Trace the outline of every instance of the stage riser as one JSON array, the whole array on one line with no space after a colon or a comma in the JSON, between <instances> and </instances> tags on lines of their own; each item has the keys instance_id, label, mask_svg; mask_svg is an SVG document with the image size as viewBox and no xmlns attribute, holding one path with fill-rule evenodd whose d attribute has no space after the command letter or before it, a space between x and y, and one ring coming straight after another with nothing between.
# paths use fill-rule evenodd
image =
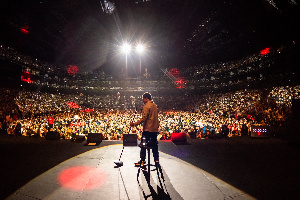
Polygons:
<instances>
[{"instance_id":1,"label":"stage riser","mask_svg":"<svg viewBox=\"0 0 300 200\"><path fill-rule=\"evenodd\" d=\"M126 146L137 146L137 134L124 134L123 137L123 145Z\"/></svg>"}]
</instances>

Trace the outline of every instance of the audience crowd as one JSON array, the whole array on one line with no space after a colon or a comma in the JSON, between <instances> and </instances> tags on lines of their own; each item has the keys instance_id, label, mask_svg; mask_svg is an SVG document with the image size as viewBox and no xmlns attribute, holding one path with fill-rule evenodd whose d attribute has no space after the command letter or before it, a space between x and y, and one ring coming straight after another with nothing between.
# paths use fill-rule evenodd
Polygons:
<instances>
[{"instance_id":1,"label":"audience crowd","mask_svg":"<svg viewBox=\"0 0 300 200\"><path fill-rule=\"evenodd\" d=\"M122 140L123 134L132 133L137 133L140 138L142 127L140 126L133 128L129 126L130 121L135 121L140 117L141 113L142 100L140 96L121 96L121 94L100 96L74 95L53 94L29 91L18 91L2 88L0 98L1 98L0 109L0 128L1 134L19 135L28 136L45 137L49 131L57 131L63 139L70 139L75 135L83 135L89 133L102 133L104 138L110 140ZM158 139L169 139L172 132L184 132L188 137L197 138L204 138L240 136L249 134L252 125L261 125L271 127L284 127L291 111L293 99L299 99L300 86L295 86L275 87L269 90L265 89L261 90L245 90L220 94L208 94L201 96L182 95L181 97L175 98L164 96L154 96L154 102L157 104L160 111L159 116L160 126Z\"/></svg>"}]
</instances>

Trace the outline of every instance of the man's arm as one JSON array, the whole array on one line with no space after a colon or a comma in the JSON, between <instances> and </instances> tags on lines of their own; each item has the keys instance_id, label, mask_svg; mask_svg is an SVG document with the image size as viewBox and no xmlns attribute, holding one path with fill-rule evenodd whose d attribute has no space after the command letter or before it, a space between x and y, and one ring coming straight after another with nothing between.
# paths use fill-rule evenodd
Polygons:
<instances>
[{"instance_id":1,"label":"man's arm","mask_svg":"<svg viewBox=\"0 0 300 200\"><path fill-rule=\"evenodd\" d=\"M145 122L149 115L149 108L148 108L145 106L144 105L142 116L138 121L134 123L130 123L131 126L136 126L144 122Z\"/></svg>"}]
</instances>

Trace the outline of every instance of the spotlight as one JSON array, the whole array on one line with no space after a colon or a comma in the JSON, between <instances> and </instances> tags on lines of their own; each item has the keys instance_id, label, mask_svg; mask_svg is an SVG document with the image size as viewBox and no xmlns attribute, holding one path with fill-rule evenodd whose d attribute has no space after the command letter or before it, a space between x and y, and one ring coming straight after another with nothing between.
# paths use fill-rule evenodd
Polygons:
<instances>
[{"instance_id":1,"label":"spotlight","mask_svg":"<svg viewBox=\"0 0 300 200\"><path fill-rule=\"evenodd\" d=\"M103 12L107 13L108 14L112 14L115 9L115 7L114 3L111 2L106 0L100 0L100 2Z\"/></svg>"},{"instance_id":2,"label":"spotlight","mask_svg":"<svg viewBox=\"0 0 300 200\"><path fill-rule=\"evenodd\" d=\"M139 43L136 47L136 51L139 53L143 53L145 49L144 45L140 44Z\"/></svg>"},{"instance_id":3,"label":"spotlight","mask_svg":"<svg viewBox=\"0 0 300 200\"><path fill-rule=\"evenodd\" d=\"M124 43L121 49L123 53L128 54L130 52L131 48L130 44L126 43Z\"/></svg>"}]
</instances>

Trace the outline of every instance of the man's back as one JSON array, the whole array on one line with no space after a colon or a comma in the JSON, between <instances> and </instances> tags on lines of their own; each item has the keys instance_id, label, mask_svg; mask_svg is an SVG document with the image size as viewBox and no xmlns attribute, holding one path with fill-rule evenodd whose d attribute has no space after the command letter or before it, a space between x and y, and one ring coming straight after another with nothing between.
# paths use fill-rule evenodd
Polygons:
<instances>
[{"instance_id":1,"label":"man's back","mask_svg":"<svg viewBox=\"0 0 300 200\"><path fill-rule=\"evenodd\" d=\"M145 105L143 109L143 115L145 114L147 117L144 122L143 126L143 130L145 131L154 132L158 132L158 128L159 124L158 119L158 110L156 104L152 101L148 101Z\"/></svg>"}]
</instances>

